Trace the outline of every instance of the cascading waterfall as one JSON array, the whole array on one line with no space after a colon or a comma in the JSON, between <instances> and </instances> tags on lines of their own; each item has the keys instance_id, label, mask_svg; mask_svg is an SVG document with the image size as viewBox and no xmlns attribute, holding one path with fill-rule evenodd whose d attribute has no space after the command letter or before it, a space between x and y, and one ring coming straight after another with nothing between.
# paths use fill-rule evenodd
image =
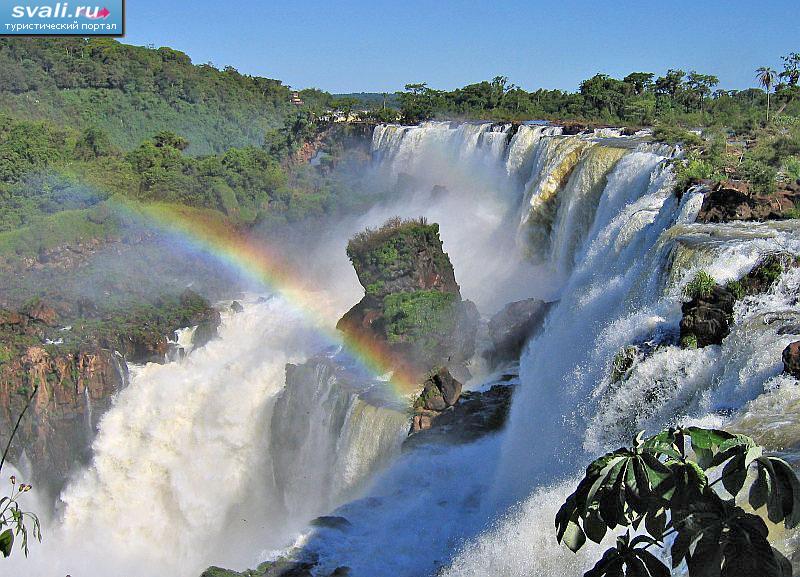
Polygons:
<instances>
[{"instance_id":1,"label":"cascading waterfall","mask_svg":"<svg viewBox=\"0 0 800 577\"><path fill-rule=\"evenodd\" d=\"M381 383L353 379L347 382L312 365L307 379L296 379L285 388L284 365L301 360L324 344L314 327L280 298L246 302L243 313L224 313L219 338L169 364L132 367L131 381L102 420L93 446L94 460L62 493L63 519L60 529L46 535L44 552L28 560L18 557L11 562L24 574L34 577L56 574L152 576L166 574L194 577L210 564L253 564L263 546L283 544L294 531L349 496L370 473L397 452L409 425L406 413L386 403L382 406L369 404L378 398L370 390ZM180 332L177 341L188 347L191 331Z\"/></svg>"},{"instance_id":2,"label":"cascading waterfall","mask_svg":"<svg viewBox=\"0 0 800 577\"><path fill-rule=\"evenodd\" d=\"M539 576L579 576L593 564L604 548L591 544L576 556L554 542L553 518L558 507L573 489L582 466L593 456L627 442L639 428L651 432L679 421L738 427L768 439L796 441L800 436L796 427L779 416L784 405L796 413L800 397L796 381L782 375L781 351L796 335L800 305L796 297L800 275L796 269L785 274L769 294L746 298L737 304L734 329L721 345L686 351L677 345L683 286L702 268L722 283L742 276L766 253L782 250L797 254L800 248L796 223L743 224L692 224L703 194L690 191L679 201L673 193L674 179L665 161L672 151L646 143L630 151L585 137L544 137L531 152L532 176L519 220L526 224L540 207L543 193L555 204L544 258L572 270L541 334L530 342L521 362L521 381L505 432L468 447L406 457L383 474L372 493L340 509L354 525L346 537L315 534L306 546L323 558L353 567L355 575ZM624 346L639 345L639 357L625 376L613 383L611 378L613 359ZM376 517L374 506L393 494L403 511ZM597 166L584 176L580 173L597 162ZM414 532L403 531L412 519ZM481 474L472 473L479 462Z\"/></svg>"},{"instance_id":3,"label":"cascading waterfall","mask_svg":"<svg viewBox=\"0 0 800 577\"><path fill-rule=\"evenodd\" d=\"M797 445L800 430L780 414L800 414L797 382L782 375L780 353L800 323L800 268L784 274L768 294L745 298L736 305L734 327L722 345L689 351L676 346L683 287L700 268L723 282L741 277L768 251L800 252L799 228L792 222L757 224L694 224L703 193L693 190L679 199L673 194L674 178L666 161L674 150L606 129L569 137L551 125L429 122L413 127L377 126L372 141L374 176L397 190L397 202L365 216L372 226L389 212L438 221L465 297L475 299L486 314L513 298L558 296L542 331L529 343L520 364L520 381L504 431L461 446L426 446L400 453L408 416L381 394L380 383L351 374L334 351L322 352L314 331L280 299L246 303L243 314L226 314L219 339L173 363L135 368L129 385L100 423L93 464L65 490L64 528L47 539L57 542L58 557L44 555L45 565L20 564L22 574L49 575L62 568L76 575L159 575L168 573L196 577L207 564L253 565L289 542L318 559L320 576L347 565L354 577L417 577L421 575L577 577L593 563L603 547L589 545L577 556L554 543L554 512L573 489L582 465L595 455L626 441L638 429L650 431L679 422L703 422L757 432L756 438L780 446ZM306 529L307 521L323 513L347 517L347 527ZM617 352L635 345L635 361L624 375L611 376ZM284 363L301 361L312 359L295 367L284 380ZM533 266L516 252L525 252L542 266ZM99 557L86 552L98 546L109 554Z\"/></svg>"}]
</instances>

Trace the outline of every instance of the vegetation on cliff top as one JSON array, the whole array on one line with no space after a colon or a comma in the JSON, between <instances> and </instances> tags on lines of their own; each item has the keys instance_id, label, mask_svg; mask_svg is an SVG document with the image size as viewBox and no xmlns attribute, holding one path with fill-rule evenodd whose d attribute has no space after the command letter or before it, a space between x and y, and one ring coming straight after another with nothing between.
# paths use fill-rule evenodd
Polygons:
<instances>
[{"instance_id":1,"label":"vegetation on cliff top","mask_svg":"<svg viewBox=\"0 0 800 577\"><path fill-rule=\"evenodd\" d=\"M412 292L395 293L386 296L383 301L383 313L387 338L390 343L402 343L436 346L438 340L451 334L455 327L457 314L456 303L456 295L435 290L420 290Z\"/></svg>"},{"instance_id":2,"label":"vegetation on cliff top","mask_svg":"<svg viewBox=\"0 0 800 577\"><path fill-rule=\"evenodd\" d=\"M437 270L453 269L449 259L442 250L442 243L439 237L439 225L435 223L429 224L425 218L404 220L399 218L394 218L389 220L378 229L367 229L356 235L348 242L346 251L368 295L381 298L391 291L388 281L410 273L418 266L417 260L422 252L431 258L432 269Z\"/></svg>"}]
</instances>

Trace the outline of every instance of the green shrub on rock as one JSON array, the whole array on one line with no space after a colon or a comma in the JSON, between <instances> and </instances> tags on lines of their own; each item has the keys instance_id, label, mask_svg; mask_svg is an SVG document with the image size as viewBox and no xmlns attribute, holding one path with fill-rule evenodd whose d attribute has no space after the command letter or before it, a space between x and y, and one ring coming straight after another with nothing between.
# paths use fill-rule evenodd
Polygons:
<instances>
[{"instance_id":1,"label":"green shrub on rock","mask_svg":"<svg viewBox=\"0 0 800 577\"><path fill-rule=\"evenodd\" d=\"M386 334L390 343L397 343L402 342L415 343L426 337L439 334L446 334L453 330L455 323L455 313L454 306L456 295L433 290L425 290L406 293L395 293L388 295L384 298L384 316L386 320Z\"/></svg>"},{"instance_id":2,"label":"green shrub on rock","mask_svg":"<svg viewBox=\"0 0 800 577\"><path fill-rule=\"evenodd\" d=\"M690 299L703 298L708 298L712 293L712 291L717 282L711 275L706 272L701 270L695 276L684 288L684 293L686 297Z\"/></svg>"}]
</instances>

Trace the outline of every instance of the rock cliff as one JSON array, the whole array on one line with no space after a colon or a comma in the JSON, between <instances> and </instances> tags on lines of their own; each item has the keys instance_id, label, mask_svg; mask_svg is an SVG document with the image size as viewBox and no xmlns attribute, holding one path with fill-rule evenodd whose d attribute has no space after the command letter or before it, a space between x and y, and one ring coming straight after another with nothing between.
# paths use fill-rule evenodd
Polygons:
<instances>
[{"instance_id":1,"label":"rock cliff","mask_svg":"<svg viewBox=\"0 0 800 577\"><path fill-rule=\"evenodd\" d=\"M424 219L407 221L392 219L377 230L365 230L348 243L347 252L366 295L340 319L337 328L353 339L366 341L380 348L396 367L400 367L420 377L435 366L446 366L455 374L463 377L467 374L466 363L474 354L476 333L479 315L474 303L462 300L452 265L442 247L437 224L428 224Z\"/></svg>"}]
</instances>

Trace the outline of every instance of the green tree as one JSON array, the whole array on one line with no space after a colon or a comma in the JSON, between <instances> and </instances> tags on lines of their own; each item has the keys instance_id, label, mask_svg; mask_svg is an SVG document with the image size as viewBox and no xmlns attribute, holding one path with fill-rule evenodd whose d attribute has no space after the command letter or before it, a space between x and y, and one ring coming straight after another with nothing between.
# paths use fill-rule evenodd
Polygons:
<instances>
[{"instance_id":1,"label":"green tree","mask_svg":"<svg viewBox=\"0 0 800 577\"><path fill-rule=\"evenodd\" d=\"M670 577L670 570L655 553L669 548L672 569L685 563L690 577L792 577L791 563L769 543L767 526L762 516L791 528L800 524L800 482L789 464L777 457L765 455L750 437L718 430L689 427L666 430L645 440L640 432L631 448L621 448L597 459L587 467L585 476L560 509L555 520L558 540L577 552L589 539L599 544L608 531L621 527L625 532L584 577ZM629 527L640 534L631 538ZM745 510L745 500L753 512Z\"/></svg>"},{"instance_id":2,"label":"green tree","mask_svg":"<svg viewBox=\"0 0 800 577\"><path fill-rule=\"evenodd\" d=\"M767 97L766 120L767 124L769 122L770 104L770 98L771 90L775 83L777 76L777 72L773 69L769 67L759 67L756 71L756 78L760 85L765 89Z\"/></svg>"}]
</instances>

